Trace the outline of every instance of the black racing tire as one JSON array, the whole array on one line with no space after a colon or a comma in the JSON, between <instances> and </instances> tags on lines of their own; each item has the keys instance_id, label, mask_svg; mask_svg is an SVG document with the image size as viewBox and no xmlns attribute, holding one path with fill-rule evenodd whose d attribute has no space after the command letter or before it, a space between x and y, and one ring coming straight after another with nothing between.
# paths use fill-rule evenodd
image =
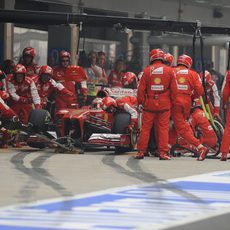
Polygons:
<instances>
[{"instance_id":1,"label":"black racing tire","mask_svg":"<svg viewBox=\"0 0 230 230\"><path fill-rule=\"evenodd\" d=\"M217 157L219 155L220 151L220 149L222 138L224 131L224 127L218 120L214 119L215 127L216 125L217 129L216 133L218 141L217 142L217 149L215 154L209 155L209 157Z\"/></svg>"},{"instance_id":2,"label":"black racing tire","mask_svg":"<svg viewBox=\"0 0 230 230\"><path fill-rule=\"evenodd\" d=\"M116 134L126 134L127 132L127 128L130 123L131 119L130 114L123 112L124 113L119 113L115 115L113 126L113 133Z\"/></svg>"},{"instance_id":3,"label":"black racing tire","mask_svg":"<svg viewBox=\"0 0 230 230\"><path fill-rule=\"evenodd\" d=\"M124 113L120 113L116 114L115 119L114 117L113 129L112 129L114 134L126 134L127 132L127 128L130 123L131 119L131 118L130 114L123 112ZM115 153L121 153L128 152L133 150L133 146L131 144L130 147L121 147L119 146L115 147Z\"/></svg>"},{"instance_id":4,"label":"black racing tire","mask_svg":"<svg viewBox=\"0 0 230 230\"><path fill-rule=\"evenodd\" d=\"M35 109L31 111L29 118L29 123L33 125L33 126L36 131L46 131L47 127L48 124L50 120L50 116L49 112L43 109Z\"/></svg>"},{"instance_id":5,"label":"black racing tire","mask_svg":"<svg viewBox=\"0 0 230 230\"><path fill-rule=\"evenodd\" d=\"M47 147L47 144L46 143L36 142L27 142L27 145L30 147L39 149L43 149Z\"/></svg>"}]
</instances>

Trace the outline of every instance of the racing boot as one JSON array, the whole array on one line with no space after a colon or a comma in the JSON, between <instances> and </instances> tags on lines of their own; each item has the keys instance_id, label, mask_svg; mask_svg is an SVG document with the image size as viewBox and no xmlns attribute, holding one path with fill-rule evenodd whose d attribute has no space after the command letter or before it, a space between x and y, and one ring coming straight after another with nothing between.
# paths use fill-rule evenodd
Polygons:
<instances>
[{"instance_id":1,"label":"racing boot","mask_svg":"<svg viewBox=\"0 0 230 230\"><path fill-rule=\"evenodd\" d=\"M227 161L227 155L229 154L225 153L221 153L221 157L220 160L223 161Z\"/></svg>"},{"instance_id":2,"label":"racing boot","mask_svg":"<svg viewBox=\"0 0 230 230\"><path fill-rule=\"evenodd\" d=\"M159 160L171 160L171 158L168 154L164 153L161 153L159 156Z\"/></svg>"},{"instance_id":3,"label":"racing boot","mask_svg":"<svg viewBox=\"0 0 230 230\"><path fill-rule=\"evenodd\" d=\"M143 152L138 152L136 156L135 155L134 159L144 159L144 157L145 153Z\"/></svg>"},{"instance_id":4,"label":"racing boot","mask_svg":"<svg viewBox=\"0 0 230 230\"><path fill-rule=\"evenodd\" d=\"M204 146L203 145L200 147L198 147L198 151L199 155L197 159L197 161L201 161L205 160L205 158L208 152L208 149Z\"/></svg>"}]
</instances>

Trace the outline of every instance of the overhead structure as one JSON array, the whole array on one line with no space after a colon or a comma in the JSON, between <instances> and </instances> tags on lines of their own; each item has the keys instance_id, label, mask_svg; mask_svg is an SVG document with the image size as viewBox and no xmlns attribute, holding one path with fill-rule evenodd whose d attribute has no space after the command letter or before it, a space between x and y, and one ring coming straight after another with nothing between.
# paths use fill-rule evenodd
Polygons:
<instances>
[{"instance_id":1,"label":"overhead structure","mask_svg":"<svg viewBox=\"0 0 230 230\"><path fill-rule=\"evenodd\" d=\"M112 27L119 30L125 30L126 28L134 30L146 30L167 31L183 33L194 33L197 27L198 22L156 19L136 18L113 16L95 15L79 14L69 13L47 12L40 11L8 10L0 10L0 22L4 23L11 22L11 23L49 25L82 24L87 27ZM230 27L225 27L202 25L202 33L209 34L230 34Z\"/></svg>"}]
</instances>

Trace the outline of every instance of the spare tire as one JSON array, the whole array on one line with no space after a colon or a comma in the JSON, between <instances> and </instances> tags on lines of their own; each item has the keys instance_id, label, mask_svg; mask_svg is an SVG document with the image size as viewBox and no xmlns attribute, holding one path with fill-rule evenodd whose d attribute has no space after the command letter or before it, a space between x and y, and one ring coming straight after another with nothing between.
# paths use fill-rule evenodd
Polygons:
<instances>
[{"instance_id":1,"label":"spare tire","mask_svg":"<svg viewBox=\"0 0 230 230\"><path fill-rule=\"evenodd\" d=\"M130 123L131 119L131 118L130 114L123 112L115 115L113 126L112 132L115 134L126 134L127 132L127 128ZM115 152L117 153L121 153L131 151L133 150L133 146L131 144L130 147L115 147Z\"/></svg>"},{"instance_id":2,"label":"spare tire","mask_svg":"<svg viewBox=\"0 0 230 230\"><path fill-rule=\"evenodd\" d=\"M35 109L31 111L29 118L29 123L33 125L33 126L36 131L45 131L47 130L47 126L50 120L50 116L49 112L43 109Z\"/></svg>"}]
</instances>

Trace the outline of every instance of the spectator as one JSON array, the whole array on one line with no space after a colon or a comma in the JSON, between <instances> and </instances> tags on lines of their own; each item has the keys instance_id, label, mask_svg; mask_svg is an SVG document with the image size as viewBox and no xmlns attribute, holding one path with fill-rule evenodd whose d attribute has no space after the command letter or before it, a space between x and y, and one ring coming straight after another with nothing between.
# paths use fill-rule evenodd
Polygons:
<instances>
[{"instance_id":1,"label":"spectator","mask_svg":"<svg viewBox=\"0 0 230 230\"><path fill-rule=\"evenodd\" d=\"M88 78L87 83L88 90L87 99L87 103L85 104L89 105L93 101L96 96L98 89L99 88L95 85L100 83L104 84L105 82L105 81L102 75L102 68L97 65L98 60L98 56L96 52L95 51L91 51L88 55L89 65L85 70Z\"/></svg>"},{"instance_id":2,"label":"spectator","mask_svg":"<svg viewBox=\"0 0 230 230\"><path fill-rule=\"evenodd\" d=\"M103 83L106 84L108 83L108 77L105 69L106 61L106 55L103 51L99 51L101 52L98 52L98 63L99 67L103 68L102 69L102 73Z\"/></svg>"}]
</instances>

